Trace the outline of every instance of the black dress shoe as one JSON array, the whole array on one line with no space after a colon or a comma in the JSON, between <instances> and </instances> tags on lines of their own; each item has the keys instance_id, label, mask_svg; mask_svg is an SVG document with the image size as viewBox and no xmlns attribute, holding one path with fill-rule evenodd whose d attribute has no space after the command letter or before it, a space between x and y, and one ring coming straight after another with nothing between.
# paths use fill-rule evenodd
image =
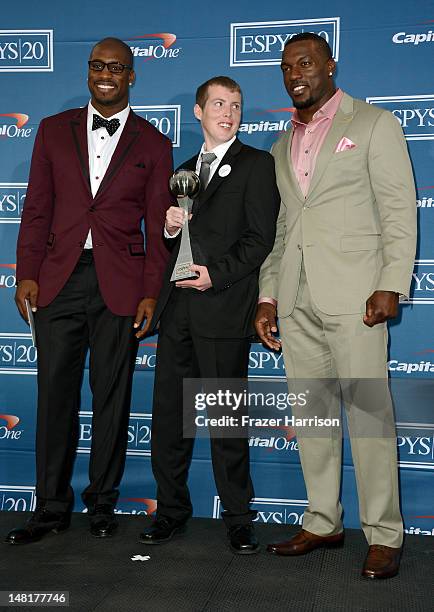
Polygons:
<instances>
[{"instance_id":1,"label":"black dress shoe","mask_svg":"<svg viewBox=\"0 0 434 612\"><path fill-rule=\"evenodd\" d=\"M141 533L139 537L139 542L146 544L161 544L169 541L177 534L182 534L185 530L185 522L174 521L167 518L161 518L155 520L152 525Z\"/></svg>"},{"instance_id":2,"label":"black dress shoe","mask_svg":"<svg viewBox=\"0 0 434 612\"><path fill-rule=\"evenodd\" d=\"M100 538L105 538L113 536L118 526L114 513L113 508L110 504L96 504L94 508L89 512L90 522L90 532L92 536Z\"/></svg>"},{"instance_id":3,"label":"black dress shoe","mask_svg":"<svg viewBox=\"0 0 434 612\"><path fill-rule=\"evenodd\" d=\"M12 544L25 544L35 542L39 540L47 534L51 532L57 534L64 531L69 527L71 515L70 512L52 512L45 508L37 508L36 510L23 528L16 528L9 532L5 539L5 543Z\"/></svg>"},{"instance_id":4,"label":"black dress shoe","mask_svg":"<svg viewBox=\"0 0 434 612\"><path fill-rule=\"evenodd\" d=\"M233 552L237 554L254 554L259 552L259 543L254 531L253 525L249 524L242 524L230 527L228 531L228 535L230 542L230 547Z\"/></svg>"}]
</instances>

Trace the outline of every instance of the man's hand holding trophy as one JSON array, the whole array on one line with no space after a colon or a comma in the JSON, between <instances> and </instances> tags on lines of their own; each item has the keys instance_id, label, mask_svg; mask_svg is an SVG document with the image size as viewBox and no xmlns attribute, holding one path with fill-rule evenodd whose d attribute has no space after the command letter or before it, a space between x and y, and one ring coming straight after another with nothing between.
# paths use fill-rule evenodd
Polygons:
<instances>
[{"instance_id":1,"label":"man's hand holding trophy","mask_svg":"<svg viewBox=\"0 0 434 612\"><path fill-rule=\"evenodd\" d=\"M190 268L194 264L190 241L189 226L189 216L191 212L193 201L200 191L200 181L198 175L194 172L190 170L180 169L174 173L170 179L169 184L170 191L177 199L178 205L184 212L184 220L181 231L181 241L178 255L170 281L178 281L186 279L196 278L199 275Z\"/></svg>"}]
</instances>

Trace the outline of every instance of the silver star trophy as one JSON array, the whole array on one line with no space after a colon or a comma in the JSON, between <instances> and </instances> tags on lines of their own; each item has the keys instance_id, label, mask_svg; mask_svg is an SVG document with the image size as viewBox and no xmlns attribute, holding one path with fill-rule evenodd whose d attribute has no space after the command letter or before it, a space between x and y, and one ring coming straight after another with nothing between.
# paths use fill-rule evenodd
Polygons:
<instances>
[{"instance_id":1,"label":"silver star trophy","mask_svg":"<svg viewBox=\"0 0 434 612\"><path fill-rule=\"evenodd\" d=\"M172 194L177 198L178 204L184 211L185 215L185 220L181 232L181 241L178 255L170 281L176 281L198 277L197 273L191 271L190 268L193 263L193 257L191 247L189 230L188 217L191 212L194 197L200 192L200 181L198 175L193 171L184 169L180 169L172 175L169 181L169 187Z\"/></svg>"}]
</instances>

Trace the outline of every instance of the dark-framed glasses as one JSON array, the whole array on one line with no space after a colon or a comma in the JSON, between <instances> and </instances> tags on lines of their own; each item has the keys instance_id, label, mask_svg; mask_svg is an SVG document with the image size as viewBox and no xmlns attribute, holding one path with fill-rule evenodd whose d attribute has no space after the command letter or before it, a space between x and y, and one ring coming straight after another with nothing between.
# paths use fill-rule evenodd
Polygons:
<instances>
[{"instance_id":1,"label":"dark-framed glasses","mask_svg":"<svg viewBox=\"0 0 434 612\"><path fill-rule=\"evenodd\" d=\"M98 60L89 60L88 63L90 69L94 71L100 72L104 70L105 66L112 73L118 74L122 73L126 69L131 70L132 66L122 64L118 62L112 62L106 63L102 61Z\"/></svg>"}]
</instances>

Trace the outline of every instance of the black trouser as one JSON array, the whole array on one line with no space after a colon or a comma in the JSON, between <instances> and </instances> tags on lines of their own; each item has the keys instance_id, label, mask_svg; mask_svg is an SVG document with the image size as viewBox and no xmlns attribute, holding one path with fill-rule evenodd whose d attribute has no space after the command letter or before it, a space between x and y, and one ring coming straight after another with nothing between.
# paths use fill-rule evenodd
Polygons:
<instances>
[{"instance_id":1,"label":"black trouser","mask_svg":"<svg viewBox=\"0 0 434 612\"><path fill-rule=\"evenodd\" d=\"M157 518L166 517L180 522L188 519L192 513L192 506L187 485L188 472L193 451L194 439L183 437L183 378L247 378L249 343L248 339L210 339L191 335L188 308L189 290L174 289L161 319L155 376L152 427L152 466L157 485ZM249 504L254 493L249 471L249 448L247 438L210 438L213 469L217 490L225 511L221 514L227 526L250 523L256 513L250 510Z\"/></svg>"},{"instance_id":2,"label":"black trouser","mask_svg":"<svg viewBox=\"0 0 434 612\"><path fill-rule=\"evenodd\" d=\"M119 493L117 489L123 473L126 453L128 421L132 379L137 345L133 329L134 316L117 316L108 310L100 294L92 252L85 250L64 288L48 306L38 308L35 318L38 354L38 408L36 446L37 484L36 490L38 501L53 511L67 511L72 509L74 497L70 484L78 438L78 413L80 405L80 392L87 349L90 348L90 385L93 396L92 442L89 467L90 484L81 495L85 505L91 509L96 504L115 504Z\"/></svg>"}]
</instances>

